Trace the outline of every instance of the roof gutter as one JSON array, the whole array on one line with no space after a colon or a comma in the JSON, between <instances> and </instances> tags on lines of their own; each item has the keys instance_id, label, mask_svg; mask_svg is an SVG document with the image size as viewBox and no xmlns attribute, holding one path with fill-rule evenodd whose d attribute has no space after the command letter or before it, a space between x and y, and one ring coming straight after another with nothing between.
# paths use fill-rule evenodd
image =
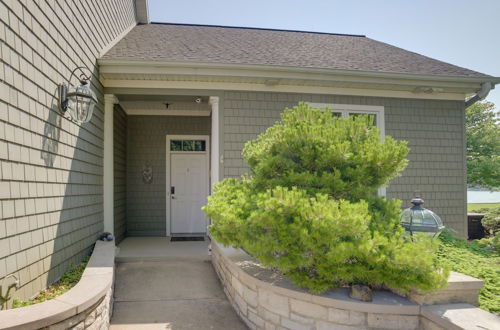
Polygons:
<instances>
[{"instance_id":1,"label":"roof gutter","mask_svg":"<svg viewBox=\"0 0 500 330\"><path fill-rule=\"evenodd\" d=\"M477 102L486 98L491 90L495 88L495 85L491 82L486 82L482 84L481 85L481 90L478 92L472 97L465 102L465 108L467 108L471 106Z\"/></svg>"}]
</instances>

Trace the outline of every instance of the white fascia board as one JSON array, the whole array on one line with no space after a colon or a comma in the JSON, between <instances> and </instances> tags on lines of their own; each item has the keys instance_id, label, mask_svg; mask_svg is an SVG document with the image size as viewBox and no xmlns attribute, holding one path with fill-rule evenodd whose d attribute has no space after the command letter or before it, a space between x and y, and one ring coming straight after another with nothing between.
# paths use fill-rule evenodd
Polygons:
<instances>
[{"instance_id":1,"label":"white fascia board","mask_svg":"<svg viewBox=\"0 0 500 330\"><path fill-rule=\"evenodd\" d=\"M296 85L284 85L268 86L264 84L248 83L212 82L188 81L172 81L150 80L114 80L100 79L103 86L107 88L114 89L117 94L126 93L126 89L161 89L176 90L181 89L223 91L231 90L238 91L269 92L300 93L361 96L424 99L449 100L465 101L465 93L435 93L431 94L419 93L414 93L410 91L400 91L383 89L367 88L353 88L331 87ZM115 90L123 89L121 92Z\"/></svg>"},{"instance_id":2,"label":"white fascia board","mask_svg":"<svg viewBox=\"0 0 500 330\"><path fill-rule=\"evenodd\" d=\"M438 75L427 75L400 73L363 71L359 70L344 70L324 68L315 68L284 66L259 65L239 64L213 63L189 62L166 62L144 61L135 61L104 59L97 59L100 66L100 72L105 73L143 73L196 74L207 74L211 73L239 75L243 72L252 76L256 76L274 78L297 78L304 79L305 75L311 75L311 79L318 78L314 75L326 75L374 78L378 79L383 78L385 79L417 81L422 85L422 81L466 83L478 83L491 82L495 84L500 84L500 77L473 77ZM302 73L298 76L290 75L293 73L297 74ZM263 76L263 72L268 73Z\"/></svg>"}]
</instances>

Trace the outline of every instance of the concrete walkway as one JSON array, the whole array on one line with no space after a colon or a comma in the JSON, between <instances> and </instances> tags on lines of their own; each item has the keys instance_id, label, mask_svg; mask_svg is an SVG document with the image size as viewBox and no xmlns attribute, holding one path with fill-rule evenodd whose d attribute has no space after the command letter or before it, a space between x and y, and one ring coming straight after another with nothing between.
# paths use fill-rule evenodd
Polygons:
<instances>
[{"instance_id":1,"label":"concrete walkway","mask_svg":"<svg viewBox=\"0 0 500 330\"><path fill-rule=\"evenodd\" d=\"M117 257L114 309L110 329L114 330L123 329L164 329L180 330L203 329L228 329L232 330L247 329L239 318L227 299L225 295L207 254L208 241L202 242L170 242L168 238L127 238L120 245L120 251Z\"/></svg>"}]
</instances>

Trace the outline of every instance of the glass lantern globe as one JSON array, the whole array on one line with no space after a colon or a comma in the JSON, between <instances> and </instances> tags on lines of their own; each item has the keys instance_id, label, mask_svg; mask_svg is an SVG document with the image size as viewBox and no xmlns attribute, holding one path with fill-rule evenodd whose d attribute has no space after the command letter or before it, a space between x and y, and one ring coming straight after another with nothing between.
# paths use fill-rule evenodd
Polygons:
<instances>
[{"instance_id":1,"label":"glass lantern globe","mask_svg":"<svg viewBox=\"0 0 500 330\"><path fill-rule=\"evenodd\" d=\"M441 219L436 213L423 207L424 200L419 197L417 197L411 200L413 206L404 210L401 215L400 221L402 226L405 228L407 234L413 236L419 233L423 233L429 237L434 238L438 237L439 235L445 228Z\"/></svg>"},{"instance_id":2,"label":"glass lantern globe","mask_svg":"<svg viewBox=\"0 0 500 330\"><path fill-rule=\"evenodd\" d=\"M87 81L82 80L80 85L73 89L69 90L67 95L68 103L67 109L72 119L79 124L89 122L92 116L95 104L97 103L97 99L94 93L87 85Z\"/></svg>"}]
</instances>

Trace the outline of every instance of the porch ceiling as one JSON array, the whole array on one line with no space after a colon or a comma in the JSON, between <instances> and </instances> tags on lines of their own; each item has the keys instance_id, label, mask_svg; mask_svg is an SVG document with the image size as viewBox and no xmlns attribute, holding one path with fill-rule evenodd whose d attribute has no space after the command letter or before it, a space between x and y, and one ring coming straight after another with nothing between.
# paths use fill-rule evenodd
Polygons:
<instances>
[{"instance_id":1,"label":"porch ceiling","mask_svg":"<svg viewBox=\"0 0 500 330\"><path fill-rule=\"evenodd\" d=\"M208 97L204 96L168 95L133 95L123 94L117 96L120 105L128 115L152 114L163 115L178 115L182 116L186 115L191 116L210 116L211 112L211 107L209 103Z\"/></svg>"}]
</instances>

